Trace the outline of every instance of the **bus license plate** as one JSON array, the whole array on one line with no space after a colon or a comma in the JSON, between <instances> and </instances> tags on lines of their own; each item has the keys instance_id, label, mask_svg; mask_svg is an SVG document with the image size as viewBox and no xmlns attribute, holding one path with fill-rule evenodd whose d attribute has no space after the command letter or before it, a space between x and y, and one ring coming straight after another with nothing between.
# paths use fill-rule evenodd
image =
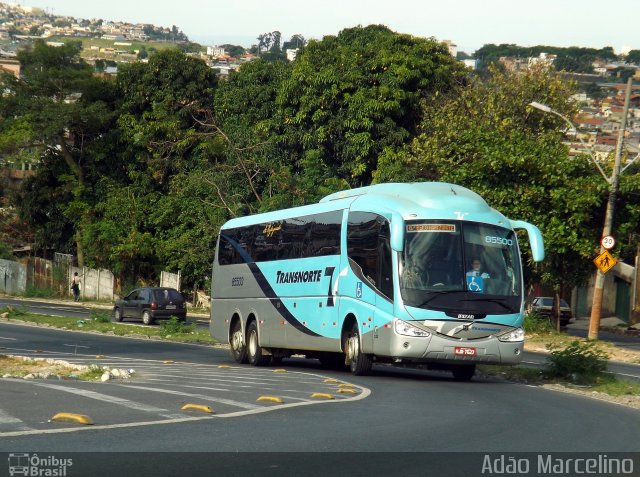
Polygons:
<instances>
[{"instance_id":1,"label":"bus license plate","mask_svg":"<svg viewBox=\"0 0 640 477\"><path fill-rule=\"evenodd\" d=\"M454 349L454 353L455 355L464 356L476 356L476 348L466 347L455 347Z\"/></svg>"}]
</instances>

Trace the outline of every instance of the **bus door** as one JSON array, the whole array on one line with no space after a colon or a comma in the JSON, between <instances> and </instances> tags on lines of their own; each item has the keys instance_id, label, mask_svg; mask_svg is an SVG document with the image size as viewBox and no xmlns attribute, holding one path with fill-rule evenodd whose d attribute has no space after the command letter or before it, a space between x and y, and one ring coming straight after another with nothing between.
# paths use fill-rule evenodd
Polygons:
<instances>
[{"instance_id":1,"label":"bus door","mask_svg":"<svg viewBox=\"0 0 640 477\"><path fill-rule=\"evenodd\" d=\"M355 312L362 335L362 345L365 352L372 353L374 348L375 327L383 326L390 321L393 311L393 278L392 255L390 244L390 227L387 219L377 214L365 212L350 212L347 230L347 252L353 277L356 281L355 292L355 297L358 302Z\"/></svg>"}]
</instances>

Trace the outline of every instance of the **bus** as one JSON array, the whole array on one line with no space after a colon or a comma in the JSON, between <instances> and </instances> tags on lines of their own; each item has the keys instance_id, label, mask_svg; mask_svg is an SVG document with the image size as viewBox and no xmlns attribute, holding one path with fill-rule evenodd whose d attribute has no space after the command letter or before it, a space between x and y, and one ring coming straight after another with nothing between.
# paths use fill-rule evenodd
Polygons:
<instances>
[{"instance_id":1,"label":"bus","mask_svg":"<svg viewBox=\"0 0 640 477\"><path fill-rule=\"evenodd\" d=\"M526 229L534 262L544 259L544 246L539 228L527 222L508 219L471 190L449 183L382 183L331 194L315 204L233 219L221 226L213 265L210 334L229 346L234 361L254 365L279 364L283 358L298 355L319 359L324 366L348 366L354 375L367 374L375 362L451 371L456 380L471 380L477 364L518 364L522 358L524 339L524 294L520 252L515 229Z\"/></svg>"}]
</instances>

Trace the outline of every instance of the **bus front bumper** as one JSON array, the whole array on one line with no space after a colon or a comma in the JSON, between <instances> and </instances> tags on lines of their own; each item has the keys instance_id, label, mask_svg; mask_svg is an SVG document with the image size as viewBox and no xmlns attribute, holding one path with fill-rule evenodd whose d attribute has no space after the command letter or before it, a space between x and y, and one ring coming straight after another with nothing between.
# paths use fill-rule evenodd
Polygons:
<instances>
[{"instance_id":1,"label":"bus front bumper","mask_svg":"<svg viewBox=\"0 0 640 477\"><path fill-rule=\"evenodd\" d=\"M432 333L429 337L417 337L400 335L389 329L388 333L380 333L374 341L374 354L381 356L390 356L395 362L432 363L436 362L446 364L492 364L513 365L521 363L524 347L524 341L507 342L501 341L495 336L480 339L468 340L459 340L446 338ZM386 339L382 336L387 335Z\"/></svg>"}]
</instances>

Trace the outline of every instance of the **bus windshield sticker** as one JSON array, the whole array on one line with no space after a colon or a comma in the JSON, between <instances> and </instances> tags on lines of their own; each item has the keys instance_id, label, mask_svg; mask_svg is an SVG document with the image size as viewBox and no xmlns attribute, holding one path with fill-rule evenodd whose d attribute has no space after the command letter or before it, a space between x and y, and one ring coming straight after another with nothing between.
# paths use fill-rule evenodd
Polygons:
<instances>
[{"instance_id":1,"label":"bus windshield sticker","mask_svg":"<svg viewBox=\"0 0 640 477\"><path fill-rule=\"evenodd\" d=\"M456 228L455 224L408 224L406 232L456 232Z\"/></svg>"}]
</instances>

